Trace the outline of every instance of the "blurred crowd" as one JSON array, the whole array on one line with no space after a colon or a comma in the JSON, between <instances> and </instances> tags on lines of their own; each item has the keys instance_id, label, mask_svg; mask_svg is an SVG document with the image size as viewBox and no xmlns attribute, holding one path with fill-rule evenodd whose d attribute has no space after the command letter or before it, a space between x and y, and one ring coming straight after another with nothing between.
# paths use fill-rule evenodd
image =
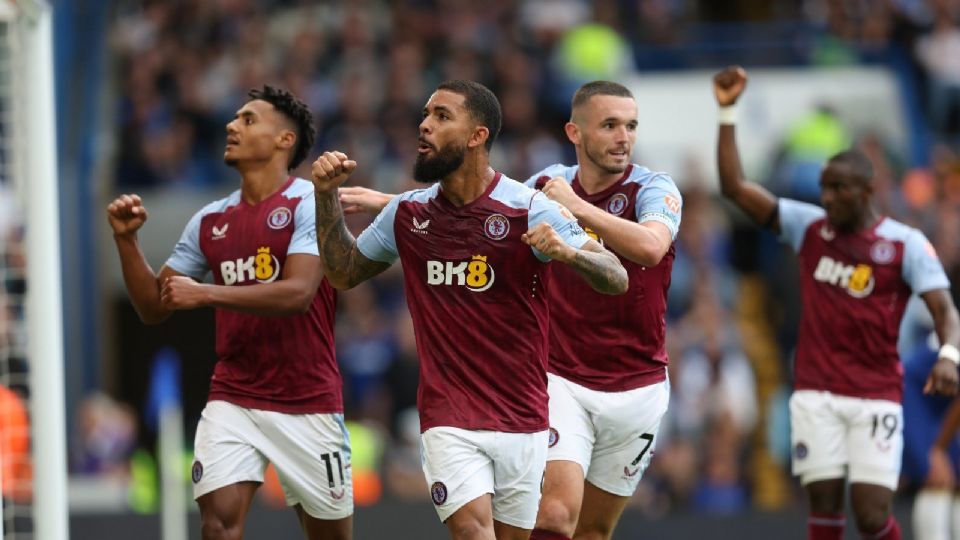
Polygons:
<instances>
[{"instance_id":1,"label":"blurred crowd","mask_svg":"<svg viewBox=\"0 0 960 540\"><path fill-rule=\"evenodd\" d=\"M960 2L953 0L797 0L790 2L659 0L421 0L317 2L305 0L147 0L120 2L110 41L117 97L114 115L119 144L114 179L118 189L235 187L236 177L221 163L225 124L251 88L267 83L287 87L309 104L319 131L315 150L341 148L361 164L350 182L392 192L409 189L417 123L427 94L441 81L456 78L482 80L500 97L504 115L503 131L492 156L495 167L521 179L549 164L575 161L571 145L561 138L573 90L588 79L617 79L631 70L715 67L734 62L757 65L889 63L914 89L915 106L926 114L910 135L928 140L929 157L917 166L873 133L853 133L828 106L812 112L784 136L780 152L771 157L767 182L777 193L815 201L819 167L828 156L854 143L868 153L876 168L877 202L882 211L921 229L931 238L954 283L960 279L960 83ZM673 393L652 468L636 497L636 506L652 516L679 510L726 513L749 507L778 508L797 499L796 489L788 477L789 442L786 406L799 302L790 257L769 234L757 232L703 186L706 163L691 162L684 170L668 171L684 189L684 209L670 298L668 329ZM414 412L418 366L398 265L379 278L342 294L337 324L338 355L344 380L347 414L371 440L370 463L387 497L427 498L419 483L418 426ZM83 408L83 430L106 429L132 449L129 413L110 412L102 400ZM97 457L78 455L74 467L96 472ZM81 450L122 460L115 447ZM359 230L367 223L362 216L351 225Z\"/></svg>"}]
</instances>

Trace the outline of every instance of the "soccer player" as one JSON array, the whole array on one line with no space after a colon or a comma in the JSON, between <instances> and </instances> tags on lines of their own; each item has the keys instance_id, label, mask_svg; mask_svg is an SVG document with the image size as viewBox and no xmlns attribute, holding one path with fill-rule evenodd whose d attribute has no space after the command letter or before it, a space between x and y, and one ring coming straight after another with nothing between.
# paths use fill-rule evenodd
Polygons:
<instances>
[{"instance_id":1,"label":"soccer player","mask_svg":"<svg viewBox=\"0 0 960 540\"><path fill-rule=\"evenodd\" d=\"M960 332L960 319L949 293L950 285L932 247L921 232L879 214L871 202L873 188L871 163L860 151L850 150L836 154L826 164L820 176L821 207L777 197L758 185L744 181L735 139L734 106L748 82L745 70L733 66L716 75L712 84L720 109L718 164L722 193L757 223L775 231L798 253L803 303L795 363L795 390L790 400L794 474L798 475L809 499L808 539L842 539L845 522L843 514L845 481L849 479L851 504L858 529L865 538L884 540L901 538L900 527L891 513L892 496L898 482L903 444L902 369L896 347L898 328L910 293L918 294L930 309L942 347L925 383L925 392L954 395L957 391Z\"/></svg>"},{"instance_id":2,"label":"soccer player","mask_svg":"<svg viewBox=\"0 0 960 540\"><path fill-rule=\"evenodd\" d=\"M356 241L345 227L337 189L358 164L339 152L325 152L313 165L317 213L317 237L325 272L335 287L348 288L385 270L399 257L403 265L407 299L413 319L421 365L418 407L420 414L425 475L440 518L454 539L527 539L535 523L548 444L547 387L548 308L546 294L550 287L544 262L551 259L568 266L601 294L623 294L629 285L626 272L617 258L585 234L570 213L547 197L491 169L488 154L501 125L500 105L486 87L471 81L451 81L440 85L423 110L414 178L432 186L395 196Z\"/></svg>"},{"instance_id":3,"label":"soccer player","mask_svg":"<svg viewBox=\"0 0 960 540\"><path fill-rule=\"evenodd\" d=\"M311 183L288 174L306 157L316 135L307 106L285 91L266 86L253 92L228 125L224 161L240 173L240 189L204 207L190 219L172 255L155 275L138 246L137 232L147 220L147 211L138 195L122 195L107 207L130 299L144 323L159 324L175 310L215 307L217 363L207 403L197 428L193 469L194 495L200 507L204 540L242 538L245 517L269 461L276 468L289 505L294 507L308 539L350 539L353 509L349 438L343 422L341 384L334 348L335 292L323 276L315 239L313 190ZM212 270L214 285L197 282Z\"/></svg>"},{"instance_id":4,"label":"soccer player","mask_svg":"<svg viewBox=\"0 0 960 540\"><path fill-rule=\"evenodd\" d=\"M960 538L960 498L953 493L957 484L957 476L960 471L960 443L957 439L957 432L960 425L960 400L925 395L923 391L926 377L933 363L937 361L937 349L925 340L913 350L904 354L904 386L903 409L906 420L904 428L903 479L911 485L919 488L914 501L912 520L914 536L917 540L950 540L952 526L955 538Z\"/></svg>"},{"instance_id":5,"label":"soccer player","mask_svg":"<svg viewBox=\"0 0 960 540\"><path fill-rule=\"evenodd\" d=\"M565 125L566 135L576 147L578 166L553 165L536 174L525 182L568 208L593 237L617 254L629 274L630 286L626 295L604 298L592 290L568 266L549 265L550 343L548 382L550 433L546 471L537 523L530 539L609 539L651 459L660 422L670 398L666 370L665 323L666 299L674 256L673 244L680 223L682 199L671 177L629 162L638 128L637 105L629 90L616 82L596 81L583 85L573 96L571 121ZM341 189L341 199L353 212L382 208L392 196L357 187Z\"/></svg>"},{"instance_id":6,"label":"soccer player","mask_svg":"<svg viewBox=\"0 0 960 540\"><path fill-rule=\"evenodd\" d=\"M637 126L637 104L628 89L614 82L596 81L584 85L573 95L571 120L565 126L566 136L575 146L578 166L551 165L527 181L570 210L589 233L618 255L631 277L628 294L604 301L574 278L566 267L554 265L550 268L552 283L549 298L551 312L549 382L551 436L541 506L532 540L609 540L627 502L633 494L652 457L659 426L669 400L665 330L666 302L674 256L673 244L681 220L681 197L671 177L630 162Z\"/></svg>"}]
</instances>

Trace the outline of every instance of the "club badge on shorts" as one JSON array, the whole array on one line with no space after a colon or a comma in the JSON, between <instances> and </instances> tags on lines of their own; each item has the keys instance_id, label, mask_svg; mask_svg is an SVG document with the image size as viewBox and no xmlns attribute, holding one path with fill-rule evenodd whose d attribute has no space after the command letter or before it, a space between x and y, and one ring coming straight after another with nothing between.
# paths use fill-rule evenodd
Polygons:
<instances>
[{"instance_id":1,"label":"club badge on shorts","mask_svg":"<svg viewBox=\"0 0 960 540\"><path fill-rule=\"evenodd\" d=\"M448 492L446 487L444 483L440 482L434 482L431 487L431 498L435 505L439 506L445 503L448 496Z\"/></svg>"},{"instance_id":2,"label":"club badge on shorts","mask_svg":"<svg viewBox=\"0 0 960 540\"><path fill-rule=\"evenodd\" d=\"M192 480L194 484L198 483L202 479L203 473L203 467L200 461L196 460L193 464L192 469Z\"/></svg>"}]
</instances>

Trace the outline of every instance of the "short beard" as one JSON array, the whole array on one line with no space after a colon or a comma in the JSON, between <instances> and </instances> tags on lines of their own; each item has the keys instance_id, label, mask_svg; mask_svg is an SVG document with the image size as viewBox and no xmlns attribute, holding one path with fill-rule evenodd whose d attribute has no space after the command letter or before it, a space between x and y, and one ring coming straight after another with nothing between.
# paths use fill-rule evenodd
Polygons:
<instances>
[{"instance_id":1,"label":"short beard","mask_svg":"<svg viewBox=\"0 0 960 540\"><path fill-rule=\"evenodd\" d=\"M465 146L459 146L454 143L451 143L438 150L436 157L429 158L424 154L418 154L414 167L413 173L414 179L418 182L430 184L443 179L456 170L463 164L465 157Z\"/></svg>"},{"instance_id":2,"label":"short beard","mask_svg":"<svg viewBox=\"0 0 960 540\"><path fill-rule=\"evenodd\" d=\"M223 162L229 167L234 168L236 168L237 163L240 161L234 158L224 158Z\"/></svg>"},{"instance_id":3,"label":"short beard","mask_svg":"<svg viewBox=\"0 0 960 540\"><path fill-rule=\"evenodd\" d=\"M611 174L617 174L622 173L626 170L627 164L620 166L609 166L604 164L603 161L605 154L596 155L590 150L589 146L585 146L585 150L588 158L598 167L605 172Z\"/></svg>"}]
</instances>

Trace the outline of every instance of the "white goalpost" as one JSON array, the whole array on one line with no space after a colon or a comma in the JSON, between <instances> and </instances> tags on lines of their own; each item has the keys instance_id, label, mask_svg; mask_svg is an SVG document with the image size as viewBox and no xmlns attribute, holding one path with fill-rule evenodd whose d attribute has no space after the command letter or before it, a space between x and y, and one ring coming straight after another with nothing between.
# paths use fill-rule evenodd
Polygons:
<instances>
[{"instance_id":1,"label":"white goalpost","mask_svg":"<svg viewBox=\"0 0 960 540\"><path fill-rule=\"evenodd\" d=\"M5 192L13 209L0 222L0 227L22 227L22 254L20 258L2 252L13 248L13 234L0 240L0 269L0 274L8 276L18 273L25 287L5 296L8 344L0 349L0 363L7 363L6 369L0 369L0 384L7 386L17 383L15 370L10 368L12 355L21 347L25 368L26 403L29 413L32 484L27 491L31 492L32 526L22 533L9 525L0 535L5 540L66 540L68 536L67 471L63 365L63 346L56 138L55 123L52 12L44 0L0 0L0 154L0 191ZM6 277L0 287L10 289ZM17 214L21 223L4 223L15 220Z\"/></svg>"}]
</instances>

